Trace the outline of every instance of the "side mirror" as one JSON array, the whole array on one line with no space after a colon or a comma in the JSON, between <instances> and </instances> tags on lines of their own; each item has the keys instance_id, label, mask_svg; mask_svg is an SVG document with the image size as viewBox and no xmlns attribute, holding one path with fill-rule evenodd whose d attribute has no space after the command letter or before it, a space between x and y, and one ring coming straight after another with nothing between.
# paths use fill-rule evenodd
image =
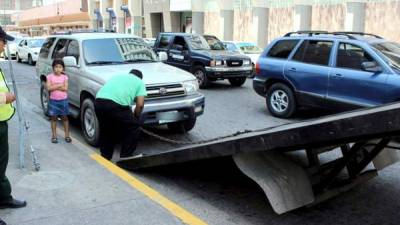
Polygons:
<instances>
[{"instance_id":1,"label":"side mirror","mask_svg":"<svg viewBox=\"0 0 400 225\"><path fill-rule=\"evenodd\" d=\"M78 68L77 62L75 57L73 56L65 56L63 59L65 66L66 67L74 67Z\"/></svg>"},{"instance_id":2,"label":"side mirror","mask_svg":"<svg viewBox=\"0 0 400 225\"><path fill-rule=\"evenodd\" d=\"M362 70L369 72L375 72L373 73L381 72L382 70L382 68L375 62L363 62L361 65Z\"/></svg>"},{"instance_id":3,"label":"side mirror","mask_svg":"<svg viewBox=\"0 0 400 225\"><path fill-rule=\"evenodd\" d=\"M159 52L158 54L159 60L163 62L163 61L167 61L168 60L168 56L166 52Z\"/></svg>"}]
</instances>

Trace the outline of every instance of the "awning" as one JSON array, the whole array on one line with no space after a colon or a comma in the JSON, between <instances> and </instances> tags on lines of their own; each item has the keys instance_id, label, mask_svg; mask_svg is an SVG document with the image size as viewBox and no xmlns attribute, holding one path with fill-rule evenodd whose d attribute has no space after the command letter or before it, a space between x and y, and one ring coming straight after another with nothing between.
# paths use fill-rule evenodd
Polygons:
<instances>
[{"instance_id":1,"label":"awning","mask_svg":"<svg viewBox=\"0 0 400 225\"><path fill-rule=\"evenodd\" d=\"M114 12L113 8L109 7L111 8L106 8L106 10L110 15L111 18L116 18L115 12Z\"/></svg>"},{"instance_id":2,"label":"awning","mask_svg":"<svg viewBox=\"0 0 400 225\"><path fill-rule=\"evenodd\" d=\"M94 13L96 16L96 20L101 21L103 20L101 13L99 9L94 9Z\"/></svg>"}]
</instances>

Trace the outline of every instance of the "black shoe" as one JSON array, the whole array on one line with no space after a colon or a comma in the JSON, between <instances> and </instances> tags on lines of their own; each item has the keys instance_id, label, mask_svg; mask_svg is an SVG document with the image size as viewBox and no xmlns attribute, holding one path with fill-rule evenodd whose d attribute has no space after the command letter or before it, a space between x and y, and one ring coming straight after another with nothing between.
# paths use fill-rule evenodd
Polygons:
<instances>
[{"instance_id":1,"label":"black shoe","mask_svg":"<svg viewBox=\"0 0 400 225\"><path fill-rule=\"evenodd\" d=\"M7 225L1 218L0 220L0 225Z\"/></svg>"},{"instance_id":2,"label":"black shoe","mask_svg":"<svg viewBox=\"0 0 400 225\"><path fill-rule=\"evenodd\" d=\"M0 202L0 207L1 209L8 208L21 208L26 206L27 204L27 202L23 200L14 199L14 198L10 200L5 202Z\"/></svg>"}]
</instances>

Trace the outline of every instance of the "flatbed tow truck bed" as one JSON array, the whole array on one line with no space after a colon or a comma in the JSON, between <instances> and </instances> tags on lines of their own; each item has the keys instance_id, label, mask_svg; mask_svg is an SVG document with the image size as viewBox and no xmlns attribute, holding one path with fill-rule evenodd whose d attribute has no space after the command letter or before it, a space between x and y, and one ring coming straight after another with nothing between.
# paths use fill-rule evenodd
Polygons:
<instances>
[{"instance_id":1,"label":"flatbed tow truck bed","mask_svg":"<svg viewBox=\"0 0 400 225\"><path fill-rule=\"evenodd\" d=\"M211 158L232 156L237 166L249 177L259 184L265 193L275 211L280 214L300 207L315 204L349 189L360 182L378 175L376 171L398 161L397 153L392 150L397 148L396 144L391 142L393 138L400 135L400 102L382 106L338 114L300 122L296 122L249 132L243 132L234 136L196 145L187 145L174 149L153 149L150 154L122 160L116 163L124 169L133 170ZM341 154L332 161L321 163L320 154L339 149ZM307 159L307 164L303 165L291 159L287 154L289 152L304 152ZM369 170L371 161L374 163L374 168Z\"/></svg>"}]
</instances>

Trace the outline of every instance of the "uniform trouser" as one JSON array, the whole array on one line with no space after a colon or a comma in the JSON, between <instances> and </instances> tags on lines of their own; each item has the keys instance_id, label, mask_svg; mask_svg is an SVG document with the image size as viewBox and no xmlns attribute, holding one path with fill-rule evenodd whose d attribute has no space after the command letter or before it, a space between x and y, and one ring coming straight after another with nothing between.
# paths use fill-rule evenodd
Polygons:
<instances>
[{"instance_id":1,"label":"uniform trouser","mask_svg":"<svg viewBox=\"0 0 400 225\"><path fill-rule=\"evenodd\" d=\"M123 106L118 104L113 101L105 99L96 99L95 103L95 107L96 115L98 119L100 128L100 147L101 155L105 158L109 160L112 158L115 144L122 141L120 157L127 157L131 156L136 149L137 145L137 141L140 131L140 126L139 122L134 118L132 110L129 106Z\"/></svg>"},{"instance_id":2,"label":"uniform trouser","mask_svg":"<svg viewBox=\"0 0 400 225\"><path fill-rule=\"evenodd\" d=\"M7 122L0 122L0 202L7 201L11 199L12 199L11 192L11 186L9 181L7 177L6 176L6 170L8 163L9 155L8 134L8 127Z\"/></svg>"}]
</instances>

